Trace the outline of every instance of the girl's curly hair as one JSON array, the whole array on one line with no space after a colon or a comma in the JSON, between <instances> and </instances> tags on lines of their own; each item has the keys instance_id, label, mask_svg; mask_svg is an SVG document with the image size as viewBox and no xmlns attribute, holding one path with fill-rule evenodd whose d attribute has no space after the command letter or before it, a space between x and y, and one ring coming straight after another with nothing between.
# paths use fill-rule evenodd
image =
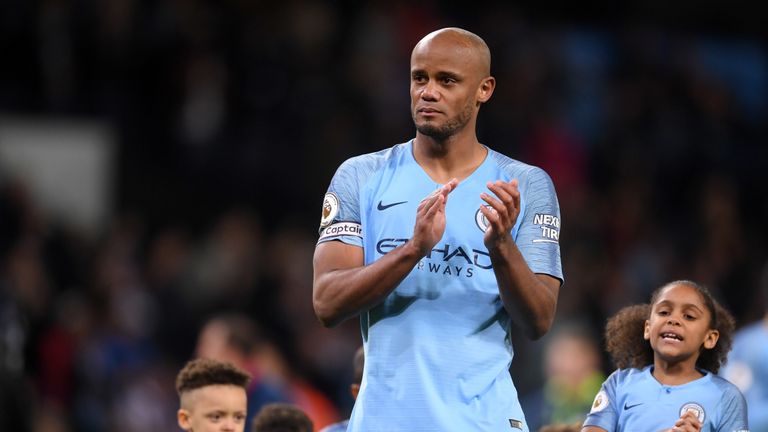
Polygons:
<instances>
[{"instance_id":1,"label":"girl's curly hair","mask_svg":"<svg viewBox=\"0 0 768 432\"><path fill-rule=\"evenodd\" d=\"M622 309L608 320L605 331L606 348L615 366L620 369L627 368L641 368L654 363L654 353L649 342L643 338L645 321L650 317L652 305L655 304L661 292L666 288L673 285L686 285L692 287L698 292L710 314L710 328L719 330L719 338L716 345L713 349L702 349L696 363L698 368L717 373L722 365L727 362L727 353L731 350L735 325L735 321L731 314L715 300L708 289L694 282L686 280L669 282L656 290L651 297L651 303L629 306Z\"/></svg>"}]
</instances>

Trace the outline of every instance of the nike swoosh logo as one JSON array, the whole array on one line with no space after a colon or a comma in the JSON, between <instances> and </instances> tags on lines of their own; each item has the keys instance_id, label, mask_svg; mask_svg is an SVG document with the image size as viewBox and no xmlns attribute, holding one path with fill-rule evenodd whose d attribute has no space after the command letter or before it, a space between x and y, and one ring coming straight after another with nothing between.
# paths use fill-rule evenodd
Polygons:
<instances>
[{"instance_id":1,"label":"nike swoosh logo","mask_svg":"<svg viewBox=\"0 0 768 432\"><path fill-rule=\"evenodd\" d=\"M409 202L407 201L397 202L389 204L384 205L383 203L382 205L382 201L379 201L377 208L377 209L381 211L397 205L403 204Z\"/></svg>"},{"instance_id":2,"label":"nike swoosh logo","mask_svg":"<svg viewBox=\"0 0 768 432\"><path fill-rule=\"evenodd\" d=\"M644 403L638 403L630 405L628 405L625 401L624 409L625 411L633 408L643 404Z\"/></svg>"}]
</instances>

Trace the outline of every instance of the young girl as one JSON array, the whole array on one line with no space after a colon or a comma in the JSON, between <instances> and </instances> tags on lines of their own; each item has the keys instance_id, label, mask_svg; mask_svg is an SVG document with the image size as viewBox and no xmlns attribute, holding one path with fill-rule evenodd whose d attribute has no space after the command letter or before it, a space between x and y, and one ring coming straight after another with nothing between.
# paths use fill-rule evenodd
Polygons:
<instances>
[{"instance_id":1,"label":"young girl","mask_svg":"<svg viewBox=\"0 0 768 432\"><path fill-rule=\"evenodd\" d=\"M640 305L624 308L608 321L606 328L607 349L618 369L604 382L583 425L582 432L615 431L671 431L678 432L719 431L748 431L746 401L736 387L716 374L731 347L734 320L728 312L716 302L706 288L690 281L675 281L661 287L652 296L650 305Z\"/></svg>"}]
</instances>

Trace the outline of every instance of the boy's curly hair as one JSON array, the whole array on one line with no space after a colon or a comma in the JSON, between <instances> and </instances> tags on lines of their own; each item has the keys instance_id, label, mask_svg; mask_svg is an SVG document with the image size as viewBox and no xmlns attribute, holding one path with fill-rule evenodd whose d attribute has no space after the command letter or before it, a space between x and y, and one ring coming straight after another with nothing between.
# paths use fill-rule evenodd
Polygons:
<instances>
[{"instance_id":1,"label":"boy's curly hair","mask_svg":"<svg viewBox=\"0 0 768 432\"><path fill-rule=\"evenodd\" d=\"M250 381L250 375L229 363L222 362L203 358L198 358L188 362L178 374L176 380L176 389L178 394L181 395L186 392L211 385L232 385L246 389Z\"/></svg>"},{"instance_id":2,"label":"boy's curly hair","mask_svg":"<svg viewBox=\"0 0 768 432\"><path fill-rule=\"evenodd\" d=\"M645 321L650 317L652 305L656 303L657 298L664 289L673 285L686 285L695 289L700 295L706 307L710 313L710 328L719 330L719 339L713 349L702 349L696 363L697 367L716 374L727 361L727 353L731 350L735 326L735 322L732 316L723 306L719 304L705 287L691 281L683 280L668 283L658 289L653 293L650 304L642 304L625 307L608 320L605 331L606 348L615 366L620 369L627 368L641 368L653 364L654 354L650 343L643 338Z\"/></svg>"}]
</instances>

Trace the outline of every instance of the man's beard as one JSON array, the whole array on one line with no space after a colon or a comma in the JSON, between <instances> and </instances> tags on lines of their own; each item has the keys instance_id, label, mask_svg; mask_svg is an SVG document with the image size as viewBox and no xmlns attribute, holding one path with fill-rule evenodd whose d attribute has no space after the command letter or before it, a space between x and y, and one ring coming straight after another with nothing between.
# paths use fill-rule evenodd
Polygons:
<instances>
[{"instance_id":1,"label":"man's beard","mask_svg":"<svg viewBox=\"0 0 768 432\"><path fill-rule=\"evenodd\" d=\"M454 118L449 120L442 126L433 125L428 122L420 125L416 121L415 112L413 116L414 123L418 132L426 136L428 136L439 142L443 142L464 128L469 122L472 116L474 107L472 103L468 103L465 108Z\"/></svg>"}]
</instances>

